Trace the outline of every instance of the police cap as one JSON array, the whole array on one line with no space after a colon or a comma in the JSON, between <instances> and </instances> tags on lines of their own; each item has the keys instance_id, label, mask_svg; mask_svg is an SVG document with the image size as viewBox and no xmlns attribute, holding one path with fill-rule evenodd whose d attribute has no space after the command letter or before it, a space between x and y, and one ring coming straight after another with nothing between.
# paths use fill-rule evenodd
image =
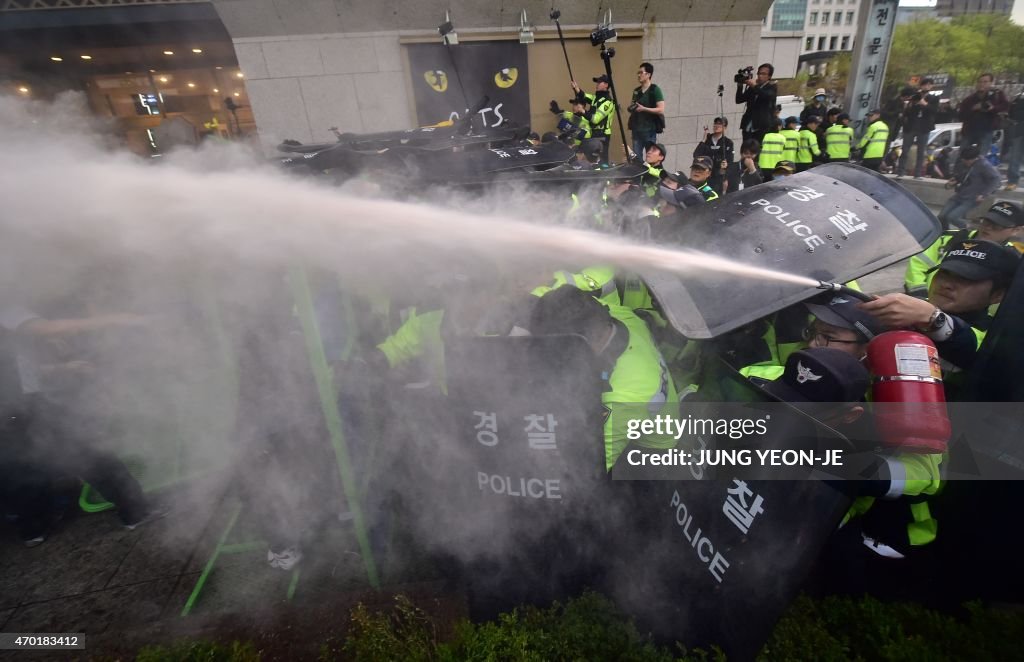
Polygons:
<instances>
[{"instance_id":1,"label":"police cap","mask_svg":"<svg viewBox=\"0 0 1024 662\"><path fill-rule=\"evenodd\" d=\"M947 253L939 265L930 271L940 270L949 272L973 281L993 280L996 284L1006 284L1012 279L1020 260L1020 253L1012 247L1004 246L985 240L966 241Z\"/></svg>"},{"instance_id":2,"label":"police cap","mask_svg":"<svg viewBox=\"0 0 1024 662\"><path fill-rule=\"evenodd\" d=\"M783 375L778 380L760 383L761 388L775 397L798 407L805 403L857 403L864 397L870 382L868 370L860 361L851 354L834 348L810 348L792 353L787 360Z\"/></svg>"},{"instance_id":3,"label":"police cap","mask_svg":"<svg viewBox=\"0 0 1024 662\"><path fill-rule=\"evenodd\" d=\"M1020 226L1024 225L1024 204L1018 201L1004 200L1000 200L993 204L989 210L981 217L995 224L1005 228Z\"/></svg>"}]
</instances>

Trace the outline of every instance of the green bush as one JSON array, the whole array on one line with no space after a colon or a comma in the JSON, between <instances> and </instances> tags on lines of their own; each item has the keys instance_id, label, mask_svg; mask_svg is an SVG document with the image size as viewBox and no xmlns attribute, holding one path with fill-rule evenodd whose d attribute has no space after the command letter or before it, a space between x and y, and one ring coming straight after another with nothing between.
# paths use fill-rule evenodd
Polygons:
<instances>
[{"instance_id":1,"label":"green bush","mask_svg":"<svg viewBox=\"0 0 1024 662\"><path fill-rule=\"evenodd\" d=\"M135 662L260 662L260 655L253 643L236 641L226 644L204 641L182 642L169 646L152 646L141 649L135 658Z\"/></svg>"},{"instance_id":2,"label":"green bush","mask_svg":"<svg viewBox=\"0 0 1024 662\"><path fill-rule=\"evenodd\" d=\"M420 662L490 661L523 662L614 660L625 662L659 662L719 660L724 657L699 651L677 657L667 650L656 646L638 632L632 622L616 611L609 601L597 594L589 592L564 604L556 603L545 609L526 607L500 615L497 621L475 624L464 620L457 623L449 640L438 642L436 626L426 614L402 597L397 598L395 610L391 614L370 613L360 605L352 613L352 629L345 650L357 662L398 659Z\"/></svg>"},{"instance_id":3,"label":"green bush","mask_svg":"<svg viewBox=\"0 0 1024 662\"><path fill-rule=\"evenodd\" d=\"M852 660L882 660L896 662L927 660L999 660L1020 659L1020 642L1024 640L1024 611L984 608L977 604L967 604L968 619L964 620L911 603L884 603L869 597L857 599L830 597L817 602L802 596L792 604L776 627L760 656L760 660L816 660L824 662Z\"/></svg>"},{"instance_id":4,"label":"green bush","mask_svg":"<svg viewBox=\"0 0 1024 662\"><path fill-rule=\"evenodd\" d=\"M719 662L725 659L720 651L669 649L655 645L606 599L594 592L545 608L525 607L500 615L496 621L475 624L465 620L445 625L403 596L396 597L393 609L374 612L359 604L351 613L349 633L344 642L332 635L320 645L320 662L342 659L369 662L400 660L407 662L564 662L614 660L626 662ZM1020 658L1019 647L1024 638L1024 609L988 608L969 603L960 618L908 603L885 603L869 597L857 599L833 597L817 600L800 596L785 612L759 656L759 662L783 660L918 662L922 660L1007 660ZM252 642L193 642L143 648L135 659L139 662L259 662L261 655Z\"/></svg>"}]
</instances>

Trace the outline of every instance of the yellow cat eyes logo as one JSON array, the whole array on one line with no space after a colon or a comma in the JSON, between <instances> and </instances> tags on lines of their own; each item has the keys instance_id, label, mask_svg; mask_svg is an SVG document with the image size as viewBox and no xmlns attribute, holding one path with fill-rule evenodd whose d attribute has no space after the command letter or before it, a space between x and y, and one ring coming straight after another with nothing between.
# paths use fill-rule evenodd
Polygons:
<instances>
[{"instance_id":1,"label":"yellow cat eyes logo","mask_svg":"<svg viewBox=\"0 0 1024 662\"><path fill-rule=\"evenodd\" d=\"M516 82L518 78L518 69L514 67L510 68L504 68L497 72L494 77L495 84L500 88L505 89L512 87Z\"/></svg>"},{"instance_id":2,"label":"yellow cat eyes logo","mask_svg":"<svg viewBox=\"0 0 1024 662\"><path fill-rule=\"evenodd\" d=\"M431 88L440 93L446 92L448 85L448 81L446 73L440 70L432 70L423 73L425 80Z\"/></svg>"}]
</instances>

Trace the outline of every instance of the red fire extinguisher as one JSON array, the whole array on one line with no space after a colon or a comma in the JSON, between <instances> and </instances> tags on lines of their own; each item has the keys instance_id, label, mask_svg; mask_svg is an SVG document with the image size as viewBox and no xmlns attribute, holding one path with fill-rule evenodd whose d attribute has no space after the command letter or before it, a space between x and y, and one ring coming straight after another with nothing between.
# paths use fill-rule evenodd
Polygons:
<instances>
[{"instance_id":1,"label":"red fire extinguisher","mask_svg":"<svg viewBox=\"0 0 1024 662\"><path fill-rule=\"evenodd\" d=\"M944 394L941 367L936 347L928 337L914 331L898 330L880 334L869 342L867 350L867 364L872 376L872 396L876 426L883 443L887 446L914 452L941 453L946 450L951 431Z\"/></svg>"}]
</instances>

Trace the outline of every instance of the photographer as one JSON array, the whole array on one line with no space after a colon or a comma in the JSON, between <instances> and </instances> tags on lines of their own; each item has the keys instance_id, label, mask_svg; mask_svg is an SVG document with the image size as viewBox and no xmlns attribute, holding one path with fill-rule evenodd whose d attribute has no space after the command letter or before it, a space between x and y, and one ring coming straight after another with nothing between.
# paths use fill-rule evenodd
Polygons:
<instances>
[{"instance_id":1,"label":"photographer","mask_svg":"<svg viewBox=\"0 0 1024 662\"><path fill-rule=\"evenodd\" d=\"M777 86L770 80L774 72L774 67L769 62L758 66L756 78L750 76L750 68L741 71L733 78L737 85L735 100L737 104L746 103L746 109L741 120L741 128L744 141L753 137L760 141L766 132L771 131L774 110L776 105L777 93Z\"/></svg>"},{"instance_id":2,"label":"photographer","mask_svg":"<svg viewBox=\"0 0 1024 662\"><path fill-rule=\"evenodd\" d=\"M900 158L897 169L897 177L901 177L905 174L911 147L916 144L917 148L916 163L913 172L914 179L919 179L924 175L923 170L927 153L928 139L931 132L935 127L935 118L938 108L938 98L930 93L932 85L932 80L926 78L921 81L919 89L915 92L911 89L902 114L904 139Z\"/></svg>"},{"instance_id":3,"label":"photographer","mask_svg":"<svg viewBox=\"0 0 1024 662\"><path fill-rule=\"evenodd\" d=\"M727 117L716 117L713 121L713 130L709 133L708 126L704 126L704 140L698 144L693 153L693 157L705 156L710 158L713 164L708 184L720 195L724 195L728 189L733 187L727 179L727 175L735 160L733 141L724 135L728 124Z\"/></svg>"},{"instance_id":4,"label":"photographer","mask_svg":"<svg viewBox=\"0 0 1024 662\"><path fill-rule=\"evenodd\" d=\"M1009 102L1001 89L992 89L993 75L988 72L978 77L976 91L961 102L958 109L959 117L963 124L962 129L963 139L962 144L966 145L977 144L983 158L987 157L992 144L994 131L1000 127L1001 116L1009 111Z\"/></svg>"},{"instance_id":5,"label":"photographer","mask_svg":"<svg viewBox=\"0 0 1024 662\"><path fill-rule=\"evenodd\" d=\"M638 157L642 157L647 144L657 142L657 134L662 132L665 127L665 108L664 95L660 87L652 82L654 68L652 64L644 62L640 65L637 75L640 85L633 90L631 104L628 109L630 115L627 126L631 130L633 151Z\"/></svg>"}]
</instances>

